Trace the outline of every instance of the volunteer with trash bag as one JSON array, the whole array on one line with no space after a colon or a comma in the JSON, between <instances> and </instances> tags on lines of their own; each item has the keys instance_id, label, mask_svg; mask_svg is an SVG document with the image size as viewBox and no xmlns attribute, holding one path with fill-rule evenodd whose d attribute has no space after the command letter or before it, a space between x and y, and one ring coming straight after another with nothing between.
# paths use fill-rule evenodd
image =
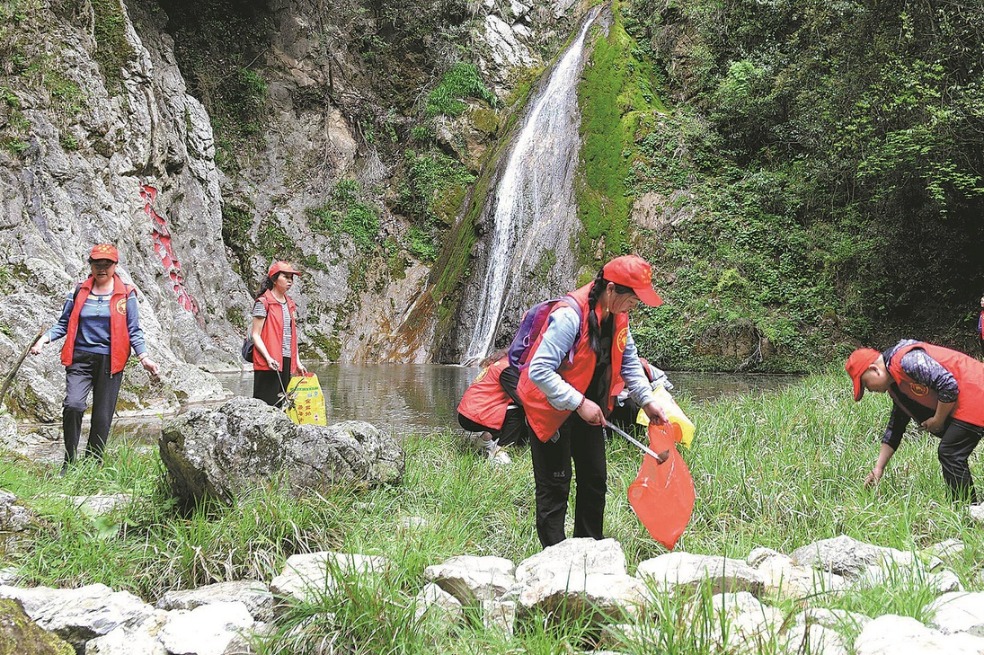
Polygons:
<instances>
[{"instance_id":1,"label":"volunteer with trash bag","mask_svg":"<svg viewBox=\"0 0 984 655\"><path fill-rule=\"evenodd\" d=\"M546 329L535 340L529 366L521 371L517 390L535 438L530 440L535 483L536 527L540 543L546 547L563 541L573 463L577 476L573 536L602 539L607 479L604 427L616 396L625 387L651 420L665 423L668 415L652 391L642 367L628 325L628 312L640 302L655 308L663 303L652 287L650 264L636 255L624 255L605 264L594 281L569 294L578 302L581 315L566 303L556 303L549 316Z\"/></svg>"},{"instance_id":2,"label":"volunteer with trash bag","mask_svg":"<svg viewBox=\"0 0 984 655\"><path fill-rule=\"evenodd\" d=\"M855 350L846 361L845 368L852 380L855 401L860 401L865 391L887 392L894 403L889 421L881 441L880 452L874 467L865 480L866 485L877 484L899 446L906 428L912 418L922 428L940 438L938 457L951 498L976 504L978 500L968 462L970 456L984 434L984 364L966 354L939 346L912 340L903 340L882 353L869 347Z\"/></svg>"},{"instance_id":3,"label":"volunteer with trash bag","mask_svg":"<svg viewBox=\"0 0 984 655\"><path fill-rule=\"evenodd\" d=\"M45 345L68 335L61 351L61 360L66 369L66 393L63 405L63 433L66 452L62 472L75 460L81 433L82 420L91 390L93 399L90 431L85 453L98 460L102 459L116 407L124 369L132 351L136 353L142 366L155 378L159 372L159 366L147 353L143 332L140 326L136 288L124 283L116 271L120 255L113 244L97 244L90 251L88 259L91 271L87 279L75 287L66 300L57 323L38 338L29 351L37 356Z\"/></svg>"},{"instance_id":4,"label":"volunteer with trash bag","mask_svg":"<svg viewBox=\"0 0 984 655\"><path fill-rule=\"evenodd\" d=\"M294 276L301 274L289 262L275 261L270 267L255 298L252 316L251 337L254 345L253 356L254 379L253 396L279 408L283 405L292 374L304 375L307 371L298 358L296 319L296 303L287 295L294 282Z\"/></svg>"}]
</instances>

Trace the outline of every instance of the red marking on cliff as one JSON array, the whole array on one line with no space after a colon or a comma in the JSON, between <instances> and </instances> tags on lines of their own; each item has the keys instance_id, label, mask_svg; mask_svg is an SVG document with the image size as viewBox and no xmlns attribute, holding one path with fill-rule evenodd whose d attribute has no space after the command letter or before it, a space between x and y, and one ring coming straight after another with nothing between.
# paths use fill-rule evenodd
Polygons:
<instances>
[{"instance_id":1,"label":"red marking on cliff","mask_svg":"<svg viewBox=\"0 0 984 655\"><path fill-rule=\"evenodd\" d=\"M158 192L156 188L149 185L143 185L140 192L141 197L145 200L145 211L152 221L152 237L155 251L159 257L176 295L178 304L184 309L197 316L199 312L198 305L185 288L183 276L181 272L181 266L173 248L172 239L167 226L166 220L154 210L153 205Z\"/></svg>"}]
</instances>

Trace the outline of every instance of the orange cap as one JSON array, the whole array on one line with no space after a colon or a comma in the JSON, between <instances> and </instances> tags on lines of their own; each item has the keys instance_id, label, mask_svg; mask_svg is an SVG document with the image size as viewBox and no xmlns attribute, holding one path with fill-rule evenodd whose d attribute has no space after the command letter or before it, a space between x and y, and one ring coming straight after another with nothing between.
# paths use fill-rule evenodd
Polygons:
<instances>
[{"instance_id":1,"label":"orange cap","mask_svg":"<svg viewBox=\"0 0 984 655\"><path fill-rule=\"evenodd\" d=\"M119 256L117 248L113 245L108 243L102 243L92 247L89 254L89 260L110 260L117 263L119 262Z\"/></svg>"},{"instance_id":2,"label":"orange cap","mask_svg":"<svg viewBox=\"0 0 984 655\"><path fill-rule=\"evenodd\" d=\"M301 272L293 267L290 263L282 261L275 261L270 267L268 271L268 277L272 278L279 273L289 273L297 275L301 274Z\"/></svg>"},{"instance_id":3,"label":"orange cap","mask_svg":"<svg viewBox=\"0 0 984 655\"><path fill-rule=\"evenodd\" d=\"M603 268L603 276L605 280L627 287L631 288L645 305L656 307L664 303L661 298L652 287L652 270L650 264L637 255L625 255L609 261Z\"/></svg>"},{"instance_id":4,"label":"orange cap","mask_svg":"<svg viewBox=\"0 0 984 655\"><path fill-rule=\"evenodd\" d=\"M847 359L845 365L845 369L852 379L853 383L853 388L855 401L859 401L863 395L864 389L861 383L861 376L881 355L880 351L870 348L862 348L854 351Z\"/></svg>"}]
</instances>

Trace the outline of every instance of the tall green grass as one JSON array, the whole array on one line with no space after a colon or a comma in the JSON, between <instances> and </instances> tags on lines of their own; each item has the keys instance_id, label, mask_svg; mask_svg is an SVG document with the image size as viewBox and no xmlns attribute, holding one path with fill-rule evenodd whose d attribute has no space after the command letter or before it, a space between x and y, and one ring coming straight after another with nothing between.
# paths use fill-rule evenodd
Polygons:
<instances>
[{"instance_id":1,"label":"tall green grass","mask_svg":"<svg viewBox=\"0 0 984 655\"><path fill-rule=\"evenodd\" d=\"M414 619L412 600L424 585L423 569L457 554L498 555L518 562L541 550L534 532L532 471L527 449L514 452L512 465L497 468L482 459L462 434L451 430L403 437L408 464L403 485L368 489L342 486L305 499L293 499L274 485L254 490L231 507L209 506L182 515L170 497L157 451L115 435L104 466L82 463L60 479L55 468L5 454L0 463L0 484L40 515L32 542L0 541L0 566L17 566L27 584L70 586L98 582L133 592L152 602L166 591L244 577L270 581L291 554L324 550L386 556L394 565L383 580L349 579L336 595L290 606L276 624L276 639L261 647L278 654L300 634L342 639L336 652L554 653L580 649L593 637L582 624L529 620L511 638L485 629L476 616L450 631L437 622ZM967 547L950 565L968 588L978 588L977 563L984 560L984 539L961 508L948 502L935 454L936 438L909 433L877 489L865 489L861 483L875 460L890 405L887 398L874 393L857 405L851 400L847 380L842 374L807 378L783 390L697 404L682 391L677 398L698 427L693 447L682 452L693 474L698 499L692 520L677 549L742 558L759 545L787 553L818 540L845 534L863 541L913 552L955 536ZM629 508L625 495L642 459L638 451L616 436L609 444L609 489L605 532L623 545L632 572L639 562L666 551L650 539ZM791 614L806 604L877 614L889 612L918 617L933 593L923 577L902 572L874 590L806 599L782 607ZM625 652L716 652L700 624L682 619L693 610L689 600L663 597L663 607L619 647ZM134 501L109 516L90 518L61 495L128 493ZM699 611L710 612L709 600L698 598Z\"/></svg>"}]
</instances>

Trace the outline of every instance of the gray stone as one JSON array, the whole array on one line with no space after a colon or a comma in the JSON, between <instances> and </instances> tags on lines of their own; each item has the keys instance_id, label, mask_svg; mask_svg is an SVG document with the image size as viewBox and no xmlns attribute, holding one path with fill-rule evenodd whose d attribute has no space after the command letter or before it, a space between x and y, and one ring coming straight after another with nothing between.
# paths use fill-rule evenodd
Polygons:
<instances>
[{"instance_id":1,"label":"gray stone","mask_svg":"<svg viewBox=\"0 0 984 655\"><path fill-rule=\"evenodd\" d=\"M637 566L636 576L653 583L657 590L671 590L676 587L696 589L705 584L709 584L712 593L747 591L756 596L761 595L764 586L762 575L743 561L736 559L679 552L672 552L642 562Z\"/></svg>"},{"instance_id":2,"label":"gray stone","mask_svg":"<svg viewBox=\"0 0 984 655\"><path fill-rule=\"evenodd\" d=\"M80 650L91 639L108 633L121 626L129 627L141 624L154 613L154 609L132 594L122 591L117 592L102 584L95 584L75 589L58 589L39 587L26 589L7 586L0 587L0 598L10 598L18 601L28 616L44 629L54 632Z\"/></svg>"},{"instance_id":3,"label":"gray stone","mask_svg":"<svg viewBox=\"0 0 984 655\"><path fill-rule=\"evenodd\" d=\"M203 605L219 602L242 602L256 621L268 622L273 619L274 598L268 587L263 582L247 580L222 582L188 590L166 592L156 603L157 608L165 610L191 610Z\"/></svg>"},{"instance_id":4,"label":"gray stone","mask_svg":"<svg viewBox=\"0 0 984 655\"><path fill-rule=\"evenodd\" d=\"M424 572L425 579L436 584L459 600L463 605L472 605L478 602L500 598L516 583L515 573L516 569L514 562L504 558L487 556L483 557L466 555L450 558L441 564L428 566Z\"/></svg>"},{"instance_id":5,"label":"gray stone","mask_svg":"<svg viewBox=\"0 0 984 655\"><path fill-rule=\"evenodd\" d=\"M984 652L984 639L966 634L945 634L927 627L913 618L894 615L885 615L868 622L854 642L855 655L979 655Z\"/></svg>"},{"instance_id":6,"label":"gray stone","mask_svg":"<svg viewBox=\"0 0 984 655\"><path fill-rule=\"evenodd\" d=\"M843 535L837 537L823 540L799 548L792 553L791 558L794 564L830 571L848 578L858 578L870 574L870 567L874 566L888 570L904 570L920 564L912 554L895 549L882 547L862 542L847 536ZM925 568L932 569L936 564L930 561Z\"/></svg>"},{"instance_id":7,"label":"gray stone","mask_svg":"<svg viewBox=\"0 0 984 655\"><path fill-rule=\"evenodd\" d=\"M180 610L169 613L168 619L160 631L159 639L169 653L204 655L226 655L228 647L239 637L253 628L254 621L245 605L238 602L221 602L201 606L193 610L187 611Z\"/></svg>"},{"instance_id":8,"label":"gray stone","mask_svg":"<svg viewBox=\"0 0 984 655\"><path fill-rule=\"evenodd\" d=\"M428 583L415 598L415 617L418 621L426 614L433 618L452 624L459 622L463 617L462 604L453 596L434 583Z\"/></svg>"},{"instance_id":9,"label":"gray stone","mask_svg":"<svg viewBox=\"0 0 984 655\"><path fill-rule=\"evenodd\" d=\"M289 558L280 574L271 581L270 588L271 592L278 596L285 597L289 596L306 601L331 593L337 588L336 575L346 576L353 575L380 574L390 567L389 561L383 557L327 552L297 554Z\"/></svg>"},{"instance_id":10,"label":"gray stone","mask_svg":"<svg viewBox=\"0 0 984 655\"><path fill-rule=\"evenodd\" d=\"M640 610L649 600L648 590L642 582L626 574L624 554L619 543L611 539L597 540L586 538L572 538L550 547L522 562L516 569L516 586L504 596L503 600L517 600L523 611L535 610L549 614L562 608L565 614L587 621L603 622L637 616Z\"/></svg>"},{"instance_id":11,"label":"gray stone","mask_svg":"<svg viewBox=\"0 0 984 655\"><path fill-rule=\"evenodd\" d=\"M341 482L359 482L371 485L400 482L404 471L404 454L396 442L368 423L351 421L325 427L293 424L284 413L256 399L236 398L215 409L196 409L165 423L160 440L160 452L173 493L185 504L191 505L203 498L217 499L227 503L237 496L270 481L282 481L293 494L300 495L319 491Z\"/></svg>"},{"instance_id":12,"label":"gray stone","mask_svg":"<svg viewBox=\"0 0 984 655\"><path fill-rule=\"evenodd\" d=\"M945 634L962 633L967 633L980 637L984 637L984 592L965 593L961 592L951 592L942 595L924 608L925 612L933 617L929 622L930 626L939 630Z\"/></svg>"},{"instance_id":13,"label":"gray stone","mask_svg":"<svg viewBox=\"0 0 984 655\"><path fill-rule=\"evenodd\" d=\"M0 532L21 532L25 531L38 520L36 516L30 509L17 504L17 497L13 494L6 491L0 490Z\"/></svg>"}]
</instances>

